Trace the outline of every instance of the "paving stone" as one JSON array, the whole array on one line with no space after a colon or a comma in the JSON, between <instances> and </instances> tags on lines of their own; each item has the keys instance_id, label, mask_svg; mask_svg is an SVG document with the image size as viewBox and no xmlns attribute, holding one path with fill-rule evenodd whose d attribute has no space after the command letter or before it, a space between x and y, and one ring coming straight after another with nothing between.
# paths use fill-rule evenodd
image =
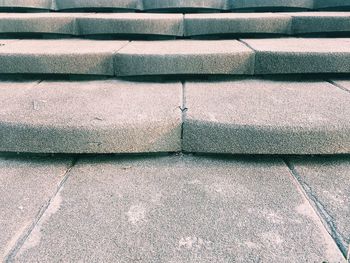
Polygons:
<instances>
[{"instance_id":1,"label":"paving stone","mask_svg":"<svg viewBox=\"0 0 350 263\"><path fill-rule=\"evenodd\" d=\"M187 110L183 128L183 150L190 152L249 154L323 154L350 153L350 110L348 106L350 102L350 94L326 82L312 81L289 80L284 78L283 80L263 79L240 79L229 81L213 82L187 82L185 88Z\"/></svg>"},{"instance_id":2,"label":"paving stone","mask_svg":"<svg viewBox=\"0 0 350 263\"><path fill-rule=\"evenodd\" d=\"M314 0L229 0L231 9L252 9L259 10L259 9L271 11L280 10L303 9L312 9L314 4L313 3Z\"/></svg>"},{"instance_id":3,"label":"paving stone","mask_svg":"<svg viewBox=\"0 0 350 263\"><path fill-rule=\"evenodd\" d=\"M174 11L178 10L187 9L211 9L222 10L227 9L227 0L143 0L143 9L146 10L160 10L169 9Z\"/></svg>"},{"instance_id":4,"label":"paving stone","mask_svg":"<svg viewBox=\"0 0 350 263\"><path fill-rule=\"evenodd\" d=\"M327 9L332 10L330 9L336 10L340 10L349 9L350 7L350 2L347 0L314 0L315 2L314 7L318 9Z\"/></svg>"},{"instance_id":5,"label":"paving stone","mask_svg":"<svg viewBox=\"0 0 350 263\"><path fill-rule=\"evenodd\" d=\"M350 32L350 14L346 12L296 12L290 14L293 18L292 28L294 34L316 33L325 32Z\"/></svg>"},{"instance_id":6,"label":"paving stone","mask_svg":"<svg viewBox=\"0 0 350 263\"><path fill-rule=\"evenodd\" d=\"M350 80L348 79L332 79L332 82L339 87L345 90L349 90L350 92Z\"/></svg>"},{"instance_id":7,"label":"paving stone","mask_svg":"<svg viewBox=\"0 0 350 263\"><path fill-rule=\"evenodd\" d=\"M50 0L0 0L0 8L26 8L45 9L51 9L52 7L52 1Z\"/></svg>"},{"instance_id":8,"label":"paving stone","mask_svg":"<svg viewBox=\"0 0 350 263\"><path fill-rule=\"evenodd\" d=\"M55 0L57 10L76 9L120 9L133 10L137 10L142 8L142 0Z\"/></svg>"},{"instance_id":9,"label":"paving stone","mask_svg":"<svg viewBox=\"0 0 350 263\"><path fill-rule=\"evenodd\" d=\"M0 88L0 102L2 106L0 110L0 136L1 140L0 151L22 152L59 153L123 153L164 152L179 151L181 147L181 121L182 113L180 109L182 87L181 83L154 83L132 82L116 80L102 80L98 81L54 81L44 82L32 87L24 92L21 84L8 86L7 82L1 83Z\"/></svg>"},{"instance_id":10,"label":"paving stone","mask_svg":"<svg viewBox=\"0 0 350 263\"><path fill-rule=\"evenodd\" d=\"M0 260L5 263L5 258L16 246L17 241L21 239L30 229L39 213L46 206L57 190L58 186L64 177L65 173L72 161L68 158L31 157L9 156L4 156L3 153L0 157L0 205Z\"/></svg>"},{"instance_id":11,"label":"paving stone","mask_svg":"<svg viewBox=\"0 0 350 263\"><path fill-rule=\"evenodd\" d=\"M185 14L185 30L186 36L219 34L255 33L289 34L291 27L291 17L286 15L269 13L220 13L216 14Z\"/></svg>"},{"instance_id":12,"label":"paving stone","mask_svg":"<svg viewBox=\"0 0 350 263\"><path fill-rule=\"evenodd\" d=\"M102 14L100 13L77 19L80 30L80 33L85 35L92 34L149 34L158 35L181 36L183 35L183 15L179 14L153 14L131 13L126 13Z\"/></svg>"},{"instance_id":13,"label":"paving stone","mask_svg":"<svg viewBox=\"0 0 350 263\"><path fill-rule=\"evenodd\" d=\"M313 157L293 158L290 161L305 190L312 201L315 207L324 218L328 225L332 227L333 234L338 240L340 246L343 250L344 254L350 253L349 249L350 247L350 209L349 205L350 201L350 156L330 156L328 157Z\"/></svg>"},{"instance_id":14,"label":"paving stone","mask_svg":"<svg viewBox=\"0 0 350 263\"><path fill-rule=\"evenodd\" d=\"M167 74L171 75L178 74L250 74L253 72L254 60L254 52L243 44L235 40L207 41L185 40L176 40L174 41L140 41L132 42L117 53L115 60L117 76L140 75L162 75Z\"/></svg>"},{"instance_id":15,"label":"paving stone","mask_svg":"<svg viewBox=\"0 0 350 263\"><path fill-rule=\"evenodd\" d=\"M280 161L273 159L231 159L183 157L169 157L148 158L142 157L135 158L105 157L80 161L71 171L64 187L53 201L54 211L44 215L16 257L16 262L36 262L49 261L53 258L58 261L131 262L252 262L260 261L267 262L344 262L342 255L305 198L298 190L286 166Z\"/></svg>"},{"instance_id":16,"label":"paving stone","mask_svg":"<svg viewBox=\"0 0 350 263\"><path fill-rule=\"evenodd\" d=\"M77 34L76 26L75 21L76 17L84 15L83 14L43 13L0 13L0 33L45 33L66 34L73 35Z\"/></svg>"},{"instance_id":17,"label":"paving stone","mask_svg":"<svg viewBox=\"0 0 350 263\"><path fill-rule=\"evenodd\" d=\"M83 74L106 75L113 75L113 56L116 51L128 43L127 41L107 41L95 40L73 39L50 39L48 40L22 40L11 43L0 48L0 73L39 73L44 74L48 73L53 74Z\"/></svg>"},{"instance_id":18,"label":"paving stone","mask_svg":"<svg viewBox=\"0 0 350 263\"><path fill-rule=\"evenodd\" d=\"M349 73L350 71L349 61L350 57L350 38L280 38L278 39L248 39L242 40L256 51L255 58L255 73L259 74L301 73Z\"/></svg>"}]
</instances>

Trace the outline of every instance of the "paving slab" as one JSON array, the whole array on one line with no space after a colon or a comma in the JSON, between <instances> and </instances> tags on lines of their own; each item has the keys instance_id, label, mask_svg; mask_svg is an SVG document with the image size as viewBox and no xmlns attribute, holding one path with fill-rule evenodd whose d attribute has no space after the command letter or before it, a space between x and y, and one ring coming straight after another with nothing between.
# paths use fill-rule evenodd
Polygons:
<instances>
[{"instance_id":1,"label":"paving slab","mask_svg":"<svg viewBox=\"0 0 350 263\"><path fill-rule=\"evenodd\" d=\"M279 38L277 39L244 39L243 41L256 51L255 58L255 74L275 74L306 73L350 73L350 67L349 61L350 57L350 38Z\"/></svg>"},{"instance_id":2,"label":"paving slab","mask_svg":"<svg viewBox=\"0 0 350 263\"><path fill-rule=\"evenodd\" d=\"M84 9L117 9L134 10L138 10L142 8L142 0L87 0L55 0L56 9L60 10L75 9L79 10Z\"/></svg>"},{"instance_id":3,"label":"paving slab","mask_svg":"<svg viewBox=\"0 0 350 263\"><path fill-rule=\"evenodd\" d=\"M348 90L350 93L350 79L346 79L342 78L343 79L336 78L338 79L332 79L331 82L335 83L333 84L345 90Z\"/></svg>"},{"instance_id":4,"label":"paving slab","mask_svg":"<svg viewBox=\"0 0 350 263\"><path fill-rule=\"evenodd\" d=\"M329 226L334 238L337 240L345 255L348 255L350 261L350 220L349 222L350 214L350 156L329 156L327 157L313 157L293 158L289 160L297 176L304 188L314 206L319 212Z\"/></svg>"},{"instance_id":5,"label":"paving slab","mask_svg":"<svg viewBox=\"0 0 350 263\"><path fill-rule=\"evenodd\" d=\"M53 257L56 261L131 262L255 262L259 261L266 262L344 262L342 255L305 198L299 191L285 164L277 159L227 159L181 156L139 158L106 157L82 160L72 169L64 186L53 201L53 206L48 208L49 212L43 216L15 258L15 262L37 262L50 261Z\"/></svg>"},{"instance_id":6,"label":"paving slab","mask_svg":"<svg viewBox=\"0 0 350 263\"><path fill-rule=\"evenodd\" d=\"M127 153L160 152L173 152L181 150L181 123L182 113L180 109L182 97L182 83L149 83L114 80L101 80L99 81L46 81L31 87L25 93L21 84L8 86L7 82L0 83L0 100L2 106L0 110L0 136L1 140L0 151L13 152L66 153Z\"/></svg>"},{"instance_id":7,"label":"paving slab","mask_svg":"<svg viewBox=\"0 0 350 263\"><path fill-rule=\"evenodd\" d=\"M163 75L186 74L252 74L254 65L254 52L246 46L238 41L234 40L206 41L190 40L176 40L172 41L138 41L132 42L123 48L115 56L116 76L141 75Z\"/></svg>"},{"instance_id":8,"label":"paving slab","mask_svg":"<svg viewBox=\"0 0 350 263\"><path fill-rule=\"evenodd\" d=\"M73 161L68 158L8 156L0 154L0 201L1 205L0 214L0 260L5 263L5 258L17 247L17 242L29 232L38 216L45 208L48 204L50 199L55 195L59 185L63 179L66 171Z\"/></svg>"},{"instance_id":9,"label":"paving slab","mask_svg":"<svg viewBox=\"0 0 350 263\"><path fill-rule=\"evenodd\" d=\"M347 12L296 12L294 13L289 13L292 17L292 30L293 34L319 33L328 33L332 32L336 33L345 32L350 32L350 14Z\"/></svg>"},{"instance_id":10,"label":"paving slab","mask_svg":"<svg viewBox=\"0 0 350 263\"><path fill-rule=\"evenodd\" d=\"M52 9L52 0L0 0L0 8L23 8L46 9Z\"/></svg>"},{"instance_id":11,"label":"paving slab","mask_svg":"<svg viewBox=\"0 0 350 263\"><path fill-rule=\"evenodd\" d=\"M227 9L227 0L143 0L143 9L146 10L170 10L177 11L185 9L189 10L194 9L206 9L223 10Z\"/></svg>"},{"instance_id":12,"label":"paving slab","mask_svg":"<svg viewBox=\"0 0 350 263\"><path fill-rule=\"evenodd\" d=\"M268 79L240 79L228 81L186 82L185 87L186 112L183 129L183 150L190 152L249 154L323 154L350 153L350 110L348 106L350 102L350 94L326 82L316 81L284 80Z\"/></svg>"},{"instance_id":13,"label":"paving slab","mask_svg":"<svg viewBox=\"0 0 350 263\"><path fill-rule=\"evenodd\" d=\"M315 0L315 2L314 7L318 9L322 9L337 10L341 10L339 11L350 8L350 2L347 0Z\"/></svg>"},{"instance_id":14,"label":"paving slab","mask_svg":"<svg viewBox=\"0 0 350 263\"><path fill-rule=\"evenodd\" d=\"M134 13L124 13L102 14L100 13L86 16L78 19L78 24L80 33L85 35L94 34L142 34L178 36L183 36L183 14L156 14Z\"/></svg>"},{"instance_id":15,"label":"paving slab","mask_svg":"<svg viewBox=\"0 0 350 263\"><path fill-rule=\"evenodd\" d=\"M265 13L214 13L210 14L185 14L185 35L188 36L204 35L219 34L237 34L241 33L270 34L289 34L291 29L291 17L283 14Z\"/></svg>"},{"instance_id":16,"label":"paving slab","mask_svg":"<svg viewBox=\"0 0 350 263\"><path fill-rule=\"evenodd\" d=\"M75 39L55 39L43 40L22 40L11 43L0 48L0 73L27 73L50 74L80 74L103 75L113 75L114 71L113 58L115 52L129 42L127 41L115 41L97 40Z\"/></svg>"},{"instance_id":17,"label":"paving slab","mask_svg":"<svg viewBox=\"0 0 350 263\"><path fill-rule=\"evenodd\" d=\"M313 3L314 0L229 0L231 10L232 9L251 9L258 10L260 9L266 11L266 10L271 11L279 10L308 9L312 9L314 4Z\"/></svg>"}]
</instances>

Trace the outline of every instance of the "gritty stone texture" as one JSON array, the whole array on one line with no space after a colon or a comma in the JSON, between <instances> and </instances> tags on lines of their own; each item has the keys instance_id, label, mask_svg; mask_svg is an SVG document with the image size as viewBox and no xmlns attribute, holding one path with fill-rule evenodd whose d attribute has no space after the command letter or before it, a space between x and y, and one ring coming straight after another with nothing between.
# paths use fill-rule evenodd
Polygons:
<instances>
[{"instance_id":1,"label":"gritty stone texture","mask_svg":"<svg viewBox=\"0 0 350 263\"><path fill-rule=\"evenodd\" d=\"M183 157L170 157L148 158L141 157L130 159L117 157L83 160L72 170L64 187L59 193L59 204L53 213L45 214L17 256L16 262L36 262L49 261L53 258L58 261L130 262L257 262L302 262L315 261L344 262L341 254L307 201L297 189L284 163L278 160L248 159L230 159Z\"/></svg>"},{"instance_id":2,"label":"gritty stone texture","mask_svg":"<svg viewBox=\"0 0 350 263\"><path fill-rule=\"evenodd\" d=\"M315 2L314 7L318 9L333 9L342 10L345 8L350 8L350 1L348 0L314 0Z\"/></svg>"},{"instance_id":3,"label":"gritty stone texture","mask_svg":"<svg viewBox=\"0 0 350 263\"><path fill-rule=\"evenodd\" d=\"M5 257L7 257L17 245L16 243L28 232L39 213L55 193L59 184L63 179L65 172L71 163L72 160L60 158L36 157L4 156L0 154L0 234L0 261L5 263Z\"/></svg>"},{"instance_id":4,"label":"gritty stone texture","mask_svg":"<svg viewBox=\"0 0 350 263\"><path fill-rule=\"evenodd\" d=\"M173 41L143 41L133 42L120 50L116 56L115 60L117 76L138 75L189 74L252 74L254 65L254 52L243 44L235 40L209 41L183 40L177 40Z\"/></svg>"},{"instance_id":5,"label":"gritty stone texture","mask_svg":"<svg viewBox=\"0 0 350 263\"><path fill-rule=\"evenodd\" d=\"M350 100L350 94L326 82L315 81L269 80L257 79L243 80L239 80L216 82L188 82L185 89L187 109L184 126L183 150L191 152L257 154L321 154L350 153L350 110L349 106Z\"/></svg>"},{"instance_id":6,"label":"gritty stone texture","mask_svg":"<svg viewBox=\"0 0 350 263\"><path fill-rule=\"evenodd\" d=\"M331 80L334 84L341 88L345 90L348 90L350 93L350 79L335 79Z\"/></svg>"},{"instance_id":7,"label":"gritty stone texture","mask_svg":"<svg viewBox=\"0 0 350 263\"><path fill-rule=\"evenodd\" d=\"M216 14L185 14L185 32L186 36L217 34L226 34L249 33L262 33L285 34L289 34L291 26L291 17L286 15L267 13L220 13Z\"/></svg>"},{"instance_id":8,"label":"gritty stone texture","mask_svg":"<svg viewBox=\"0 0 350 263\"><path fill-rule=\"evenodd\" d=\"M329 32L350 32L350 14L346 12L306 12L304 13L300 12L298 13L291 13L290 15L293 17L292 22L293 33L296 34L314 33Z\"/></svg>"},{"instance_id":9,"label":"gritty stone texture","mask_svg":"<svg viewBox=\"0 0 350 263\"><path fill-rule=\"evenodd\" d=\"M92 9L128 9L132 10L132 9L136 10L142 8L142 0L55 0L57 10L74 9L87 9L85 8Z\"/></svg>"},{"instance_id":10,"label":"gritty stone texture","mask_svg":"<svg viewBox=\"0 0 350 263\"><path fill-rule=\"evenodd\" d=\"M280 38L278 39L248 39L242 40L256 51L255 56L255 73L259 74L301 73L349 73L350 71L349 61L350 57L350 38Z\"/></svg>"},{"instance_id":11,"label":"gritty stone texture","mask_svg":"<svg viewBox=\"0 0 350 263\"><path fill-rule=\"evenodd\" d=\"M0 47L0 73L35 73L68 74L82 74L105 75L113 75L113 56L116 51L128 43L127 41L109 41L95 40L73 39L52 39L48 40L23 40L12 42L7 45Z\"/></svg>"},{"instance_id":12,"label":"gritty stone texture","mask_svg":"<svg viewBox=\"0 0 350 263\"><path fill-rule=\"evenodd\" d=\"M77 16L83 16L83 14L43 13L0 13L0 33L45 33L66 34L73 35L77 34L76 26L75 22Z\"/></svg>"},{"instance_id":13,"label":"gritty stone texture","mask_svg":"<svg viewBox=\"0 0 350 263\"><path fill-rule=\"evenodd\" d=\"M328 225L332 226L334 236L338 238L338 242L345 255L349 255L350 237L350 205L350 156L336 156L334 157L312 157L294 158L290 160L291 163L311 201L312 201L315 207L324 218Z\"/></svg>"},{"instance_id":14,"label":"gritty stone texture","mask_svg":"<svg viewBox=\"0 0 350 263\"><path fill-rule=\"evenodd\" d=\"M0 0L0 8L26 8L45 9L51 9L52 7L52 0Z\"/></svg>"},{"instance_id":15,"label":"gritty stone texture","mask_svg":"<svg viewBox=\"0 0 350 263\"><path fill-rule=\"evenodd\" d=\"M144 10L148 10L169 9L176 9L174 10L183 9L215 9L220 10L227 9L227 0L143 0L143 6Z\"/></svg>"},{"instance_id":16,"label":"gritty stone texture","mask_svg":"<svg viewBox=\"0 0 350 263\"><path fill-rule=\"evenodd\" d=\"M124 13L102 14L100 13L91 15L78 19L78 22L80 33L85 35L92 34L147 34L160 35L183 36L183 15L179 14L153 14L131 13Z\"/></svg>"},{"instance_id":17,"label":"gritty stone texture","mask_svg":"<svg viewBox=\"0 0 350 263\"><path fill-rule=\"evenodd\" d=\"M181 91L181 83L148 83L113 80L103 80L99 81L73 81L63 82L59 81L47 82L24 89L21 84L9 86L6 82L0 84L0 102L2 106L0 110L0 151L21 152L62 153L123 153L164 152L179 151L181 147Z\"/></svg>"},{"instance_id":18,"label":"gritty stone texture","mask_svg":"<svg viewBox=\"0 0 350 263\"><path fill-rule=\"evenodd\" d=\"M313 7L313 0L229 0L231 9L263 9L273 11L278 10L299 9L312 9Z\"/></svg>"}]
</instances>

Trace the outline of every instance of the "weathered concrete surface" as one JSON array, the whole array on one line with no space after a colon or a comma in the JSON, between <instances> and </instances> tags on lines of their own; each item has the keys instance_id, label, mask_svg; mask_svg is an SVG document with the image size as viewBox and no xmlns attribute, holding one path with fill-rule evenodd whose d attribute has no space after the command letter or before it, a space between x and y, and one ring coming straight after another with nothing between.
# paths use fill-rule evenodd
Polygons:
<instances>
[{"instance_id":1,"label":"weathered concrete surface","mask_svg":"<svg viewBox=\"0 0 350 263\"><path fill-rule=\"evenodd\" d=\"M146 10L162 10L167 9L176 10L174 11L181 9L210 9L223 10L227 9L227 0L143 0L143 9Z\"/></svg>"},{"instance_id":2,"label":"weathered concrete surface","mask_svg":"<svg viewBox=\"0 0 350 263\"><path fill-rule=\"evenodd\" d=\"M278 160L256 159L230 159L183 157L174 156L153 158L136 157L131 159L116 157L112 158L88 159L81 161L71 171L63 189L59 192L49 208L35 228L16 257L16 262L32 262L54 261L133 262L259 262L344 262L342 255L305 198L299 191L284 163Z\"/></svg>"},{"instance_id":3,"label":"weathered concrete surface","mask_svg":"<svg viewBox=\"0 0 350 263\"><path fill-rule=\"evenodd\" d=\"M344 78L342 79L332 79L331 81L337 86L345 90L346 90L350 91L350 81L349 77L348 79L344 79Z\"/></svg>"},{"instance_id":4,"label":"weathered concrete surface","mask_svg":"<svg viewBox=\"0 0 350 263\"><path fill-rule=\"evenodd\" d=\"M329 226L333 233L334 237L338 239L338 243L343 250L344 254L350 253L349 249L350 243L350 185L350 156L336 156L334 157L312 157L294 158L289 160L294 169L294 171L303 186L311 201Z\"/></svg>"},{"instance_id":5,"label":"weathered concrete surface","mask_svg":"<svg viewBox=\"0 0 350 263\"><path fill-rule=\"evenodd\" d=\"M92 34L147 34L158 35L181 36L183 35L183 15L179 14L153 14L131 13L124 13L102 14L100 13L86 16L78 19L78 24L80 33L85 35Z\"/></svg>"},{"instance_id":6,"label":"weathered concrete surface","mask_svg":"<svg viewBox=\"0 0 350 263\"><path fill-rule=\"evenodd\" d=\"M73 161L68 158L30 157L8 156L0 154L0 234L0 261L3 261L8 254L18 245L17 243L30 229L41 211L47 206L50 199L54 196L59 184L63 179L66 171Z\"/></svg>"},{"instance_id":7,"label":"weathered concrete surface","mask_svg":"<svg viewBox=\"0 0 350 263\"><path fill-rule=\"evenodd\" d=\"M284 80L267 80L261 79L239 80L216 82L187 82L185 88L187 109L183 129L183 150L190 152L257 154L323 154L350 153L350 94L326 82L316 81Z\"/></svg>"},{"instance_id":8,"label":"weathered concrete surface","mask_svg":"<svg viewBox=\"0 0 350 263\"><path fill-rule=\"evenodd\" d=\"M327 33L332 32L350 32L350 14L346 12L304 12L306 13L300 12L290 13L292 17L292 29L294 34L319 33L323 32Z\"/></svg>"},{"instance_id":9,"label":"weathered concrete surface","mask_svg":"<svg viewBox=\"0 0 350 263\"><path fill-rule=\"evenodd\" d=\"M283 14L261 13L218 13L216 14L185 14L185 35L188 36L202 35L217 34L226 34L249 33L262 33L285 34L289 34L291 29L291 17Z\"/></svg>"},{"instance_id":10,"label":"weathered concrete surface","mask_svg":"<svg viewBox=\"0 0 350 263\"><path fill-rule=\"evenodd\" d=\"M52 0L0 0L0 8L26 8L45 9L52 9Z\"/></svg>"},{"instance_id":11,"label":"weathered concrete surface","mask_svg":"<svg viewBox=\"0 0 350 263\"><path fill-rule=\"evenodd\" d=\"M9 85L6 81L0 85L0 138L0 151L19 152L64 153L117 153L172 152L181 150L181 121L182 113L180 109L182 97L181 93L182 87L181 83L148 83L111 80L103 80L99 81L63 81L43 82L38 85L27 88L23 87L21 83Z\"/></svg>"},{"instance_id":12,"label":"weathered concrete surface","mask_svg":"<svg viewBox=\"0 0 350 263\"><path fill-rule=\"evenodd\" d=\"M235 40L207 41L185 40L176 40L174 41L142 41L132 42L117 53L115 58L116 72L117 76L139 75L190 74L249 74L253 73L254 61L254 52L243 44Z\"/></svg>"},{"instance_id":13,"label":"weathered concrete surface","mask_svg":"<svg viewBox=\"0 0 350 263\"><path fill-rule=\"evenodd\" d=\"M133 10L137 10L142 8L142 0L87 0L55 0L56 9L60 10L71 9L120 9Z\"/></svg>"},{"instance_id":14,"label":"weathered concrete surface","mask_svg":"<svg viewBox=\"0 0 350 263\"><path fill-rule=\"evenodd\" d=\"M0 33L47 33L64 34L75 35L78 33L77 31L75 22L77 17L85 15L81 14L57 13L0 13Z\"/></svg>"},{"instance_id":15,"label":"weathered concrete surface","mask_svg":"<svg viewBox=\"0 0 350 263\"><path fill-rule=\"evenodd\" d=\"M48 73L55 74L83 74L106 75L113 75L114 71L113 60L114 53L119 49L128 43L128 41L108 41L96 40L74 39L52 39L48 40L23 40L12 42L4 46L0 47L0 73L37 73L44 74Z\"/></svg>"},{"instance_id":16,"label":"weathered concrete surface","mask_svg":"<svg viewBox=\"0 0 350 263\"><path fill-rule=\"evenodd\" d=\"M269 74L292 73L350 73L350 67L349 63L350 57L350 38L280 38L278 39L244 39L243 41L256 51L255 70L255 74Z\"/></svg>"},{"instance_id":17,"label":"weathered concrete surface","mask_svg":"<svg viewBox=\"0 0 350 263\"><path fill-rule=\"evenodd\" d=\"M350 7L350 2L347 0L314 0L315 2L314 7L318 9L340 10L349 9Z\"/></svg>"},{"instance_id":18,"label":"weathered concrete surface","mask_svg":"<svg viewBox=\"0 0 350 263\"><path fill-rule=\"evenodd\" d=\"M313 0L229 0L231 9L260 9L272 11L277 10L303 9L312 9L313 7Z\"/></svg>"}]
</instances>

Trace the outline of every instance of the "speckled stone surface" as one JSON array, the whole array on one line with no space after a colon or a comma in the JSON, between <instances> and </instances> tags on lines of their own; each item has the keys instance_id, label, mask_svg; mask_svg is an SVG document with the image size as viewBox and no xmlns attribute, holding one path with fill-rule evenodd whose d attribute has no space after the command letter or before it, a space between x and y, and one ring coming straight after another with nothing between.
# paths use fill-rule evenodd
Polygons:
<instances>
[{"instance_id":1,"label":"speckled stone surface","mask_svg":"<svg viewBox=\"0 0 350 263\"><path fill-rule=\"evenodd\" d=\"M323 154L350 153L350 137L349 133L350 125L350 94L326 82L316 81L284 80L267 80L259 79L213 82L187 82L185 86L186 102L187 111L185 116L183 138L183 150L191 152L227 153L242 154Z\"/></svg>"},{"instance_id":2,"label":"speckled stone surface","mask_svg":"<svg viewBox=\"0 0 350 263\"><path fill-rule=\"evenodd\" d=\"M301 183L314 206L325 219L326 223L329 227L330 232L333 232L334 239L336 239L342 249L344 254L349 256L350 238L350 205L350 156L334 156L332 157L307 157L293 158L289 160L295 171L296 175Z\"/></svg>"},{"instance_id":3,"label":"speckled stone surface","mask_svg":"<svg viewBox=\"0 0 350 263\"><path fill-rule=\"evenodd\" d=\"M250 9L259 10L259 9L272 11L277 10L303 9L312 9L313 7L313 0L228 0L230 4L230 8L233 9Z\"/></svg>"},{"instance_id":4,"label":"speckled stone surface","mask_svg":"<svg viewBox=\"0 0 350 263\"><path fill-rule=\"evenodd\" d=\"M5 258L18 246L17 241L21 240L31 229L39 214L45 210L50 200L55 194L61 182L64 178L65 172L73 161L69 158L8 156L0 154L0 253L0 261L5 262Z\"/></svg>"},{"instance_id":5,"label":"speckled stone surface","mask_svg":"<svg viewBox=\"0 0 350 263\"><path fill-rule=\"evenodd\" d=\"M133 153L156 152L172 152L181 150L181 99L181 83L148 83L113 80L102 80L100 81L61 81L45 82L29 87L23 87L21 83L10 85L3 81L0 86L0 100L2 106L0 110L0 151L15 152L70 153Z\"/></svg>"},{"instance_id":6,"label":"speckled stone surface","mask_svg":"<svg viewBox=\"0 0 350 263\"><path fill-rule=\"evenodd\" d=\"M56 9L60 10L73 9L78 9L76 10L85 9L119 9L134 10L138 10L142 8L142 0L54 0L55 2Z\"/></svg>"},{"instance_id":7,"label":"speckled stone surface","mask_svg":"<svg viewBox=\"0 0 350 263\"><path fill-rule=\"evenodd\" d=\"M78 24L80 33L85 35L92 34L145 34L158 35L181 36L183 35L183 15L179 14L154 14L132 13L122 13L104 14L100 13L86 16L78 19Z\"/></svg>"},{"instance_id":8,"label":"speckled stone surface","mask_svg":"<svg viewBox=\"0 0 350 263\"><path fill-rule=\"evenodd\" d=\"M192 9L210 9L223 10L227 9L227 0L143 0L143 9L146 10L164 10L168 9L176 11L176 10L187 9L191 10Z\"/></svg>"},{"instance_id":9,"label":"speckled stone surface","mask_svg":"<svg viewBox=\"0 0 350 263\"><path fill-rule=\"evenodd\" d=\"M282 34L289 34L291 29L291 17L287 15L267 13L219 13L215 14L185 14L185 35L189 36L217 34L227 34L250 33L255 33L259 34L263 33Z\"/></svg>"},{"instance_id":10,"label":"speckled stone surface","mask_svg":"<svg viewBox=\"0 0 350 263\"><path fill-rule=\"evenodd\" d=\"M0 0L0 8L24 8L43 9L51 9L53 8L52 4L52 0Z\"/></svg>"},{"instance_id":11,"label":"speckled stone surface","mask_svg":"<svg viewBox=\"0 0 350 263\"><path fill-rule=\"evenodd\" d=\"M307 201L297 188L285 164L281 161L274 159L227 159L183 156L136 158L108 157L92 158L79 161L71 171L63 188L59 191L48 210L36 226L15 258L15 262L40 262L52 259L59 261L129 262L191 262L195 263L212 262L305 262L309 261L326 262L344 262L343 257Z\"/></svg>"},{"instance_id":12,"label":"speckled stone surface","mask_svg":"<svg viewBox=\"0 0 350 263\"><path fill-rule=\"evenodd\" d=\"M337 78L338 79L332 79L331 81L336 85L341 88L345 90L348 90L350 93L350 79L343 79L345 78L341 79Z\"/></svg>"},{"instance_id":13,"label":"speckled stone surface","mask_svg":"<svg viewBox=\"0 0 350 263\"><path fill-rule=\"evenodd\" d=\"M293 73L350 73L350 67L349 63L350 57L350 38L279 38L277 39L244 39L243 41L256 51L255 70L255 74L270 74Z\"/></svg>"},{"instance_id":14,"label":"speckled stone surface","mask_svg":"<svg viewBox=\"0 0 350 263\"><path fill-rule=\"evenodd\" d=\"M44 74L48 73L53 74L81 74L104 75L114 75L113 55L116 51L128 43L128 41L109 41L97 40L75 39L46 39L44 40L21 40L12 42L4 46L0 46L0 73L39 73Z\"/></svg>"},{"instance_id":15,"label":"speckled stone surface","mask_svg":"<svg viewBox=\"0 0 350 263\"><path fill-rule=\"evenodd\" d=\"M132 42L117 52L115 60L117 76L140 75L145 75L204 74L249 74L253 73L254 61L254 52L243 44L235 40L208 41L186 40L177 40L173 41L140 41Z\"/></svg>"},{"instance_id":16,"label":"speckled stone surface","mask_svg":"<svg viewBox=\"0 0 350 263\"><path fill-rule=\"evenodd\" d=\"M349 9L350 7L350 2L347 0L314 0L314 7L318 9L322 9L339 10L344 10L344 8Z\"/></svg>"}]
</instances>

